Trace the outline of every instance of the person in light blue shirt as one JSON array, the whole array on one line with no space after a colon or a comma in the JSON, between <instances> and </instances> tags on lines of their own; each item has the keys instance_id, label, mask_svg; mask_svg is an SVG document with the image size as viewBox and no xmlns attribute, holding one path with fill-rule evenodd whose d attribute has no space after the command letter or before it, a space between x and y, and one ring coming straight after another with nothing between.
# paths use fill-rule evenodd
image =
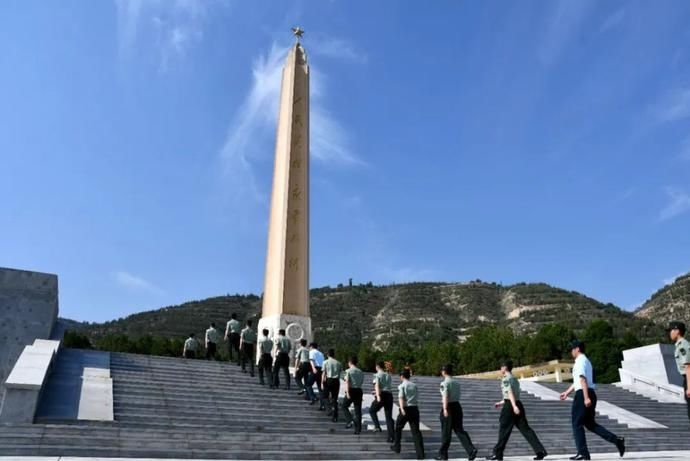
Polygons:
<instances>
[{"instance_id":1,"label":"person in light blue shirt","mask_svg":"<svg viewBox=\"0 0 690 461\"><path fill-rule=\"evenodd\" d=\"M309 346L309 362L311 368L306 379L306 387L307 395L310 400L310 404L312 405L318 401L320 401L320 410L325 411L325 405L322 397L323 393L322 384L322 370L324 359L323 353L318 349L318 345L312 341ZM319 397L317 398L312 387L316 382Z\"/></svg>"},{"instance_id":2,"label":"person in light blue shirt","mask_svg":"<svg viewBox=\"0 0 690 461\"><path fill-rule=\"evenodd\" d=\"M596 386L594 382L592 364L584 353L585 345L580 341L576 340L571 342L571 352L575 362L572 372L573 376L573 384L559 396L561 400L566 400L569 394L575 391L572 409L572 420L573 432L577 449L577 454L569 459L574 460L590 460L590 453L588 449L584 429L584 427L616 446L621 457L625 454L625 439L617 436L595 422L595 417L597 398L595 390Z\"/></svg>"}]
</instances>

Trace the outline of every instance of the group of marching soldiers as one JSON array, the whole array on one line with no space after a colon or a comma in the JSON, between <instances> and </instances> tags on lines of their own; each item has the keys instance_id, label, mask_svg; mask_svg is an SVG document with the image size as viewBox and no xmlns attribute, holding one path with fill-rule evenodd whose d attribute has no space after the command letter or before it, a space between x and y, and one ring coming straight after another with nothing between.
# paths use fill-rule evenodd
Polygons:
<instances>
[{"instance_id":1,"label":"group of marching soldiers","mask_svg":"<svg viewBox=\"0 0 690 461\"><path fill-rule=\"evenodd\" d=\"M300 394L312 405L319 403L319 409L326 412L333 422L338 422L341 409L348 430L354 428L354 435L362 432L363 373L355 356L349 357L346 370L335 357L335 351L331 348L324 357L317 344L300 339L294 357L294 378ZM290 390L290 356L293 345L282 328L275 338L270 338L268 329L263 329L258 339L250 319L243 328L233 313L226 326L224 339L228 344L230 359L254 376L255 346L259 354L259 383L277 389L281 387L280 371L284 372L282 389ZM368 410L377 432L383 432L377 413L383 409L388 440L391 450L400 454L402 430L409 424L418 460L425 458L424 442L420 428L419 399L417 386L411 379L411 372L407 367L400 372L401 383L398 387L398 415L394 424L393 417L394 398L392 391L392 379L383 362L378 362L373 379L374 399ZM578 452L570 460L590 460L584 429L588 429L616 446L621 457L625 452L625 441L595 422L596 396L592 365L584 353L585 347L581 341L572 341L571 349L575 364L573 368L574 383L559 396L564 400L575 391L572 413L573 432ZM534 460L543 460L548 453L527 421L524 406L520 400L520 383L512 374L513 362L507 359L501 366L502 379L501 384L502 399L494 404L500 411L498 441L487 460L501 460L513 427L517 427L535 452ZM442 438L437 460L447 460L453 432L458 437L470 460L475 460L479 452L463 427L463 412L460 403L460 382L452 377L453 370L450 364L442 367L440 389ZM206 359L215 359L221 335L213 323L205 333ZM191 333L184 345L183 355L187 358L195 358L200 345ZM690 343L682 343L683 361L690 362ZM344 381L344 399L339 403L341 382ZM674 324L676 333L686 328ZM318 398L314 390L315 384L318 391ZM352 406L354 415L349 411Z\"/></svg>"}]
</instances>

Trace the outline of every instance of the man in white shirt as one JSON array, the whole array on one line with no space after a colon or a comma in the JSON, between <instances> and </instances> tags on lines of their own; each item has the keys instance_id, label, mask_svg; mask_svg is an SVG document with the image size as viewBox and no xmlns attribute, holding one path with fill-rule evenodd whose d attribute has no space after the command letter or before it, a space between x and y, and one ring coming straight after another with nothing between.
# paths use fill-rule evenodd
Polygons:
<instances>
[{"instance_id":1,"label":"man in white shirt","mask_svg":"<svg viewBox=\"0 0 690 461\"><path fill-rule=\"evenodd\" d=\"M309 360L311 368L310 372L307 377L306 386L308 398L311 400L310 404L313 405L318 399L320 402L320 410L325 410L325 406L323 401L322 376L322 369L324 361L324 354L318 349L318 345L313 342L309 346ZM316 383L319 394L319 398L317 399L312 388L314 383Z\"/></svg>"},{"instance_id":2,"label":"man in white shirt","mask_svg":"<svg viewBox=\"0 0 690 461\"><path fill-rule=\"evenodd\" d=\"M591 363L584 353L584 343L576 340L571 342L571 352L575 362L572 372L573 378L573 385L560 395L560 400L566 400L569 394L575 391L572 410L572 423L574 436L577 449L577 454L569 459L574 460L591 460L587 445L584 428L598 435L609 442L616 445L621 457L625 454L625 439L617 436L595 422L595 417L597 398L595 391L596 387L593 377L593 368Z\"/></svg>"}]
</instances>

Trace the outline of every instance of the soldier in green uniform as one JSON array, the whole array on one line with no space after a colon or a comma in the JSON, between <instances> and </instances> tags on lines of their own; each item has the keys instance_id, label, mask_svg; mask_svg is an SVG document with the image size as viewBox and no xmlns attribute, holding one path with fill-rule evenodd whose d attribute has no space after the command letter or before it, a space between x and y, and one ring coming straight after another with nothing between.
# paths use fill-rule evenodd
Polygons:
<instances>
[{"instance_id":1,"label":"soldier in green uniform","mask_svg":"<svg viewBox=\"0 0 690 461\"><path fill-rule=\"evenodd\" d=\"M269 329L262 329L262 337L259 339L258 344L260 356L259 363L259 378L261 386L265 384L264 378L264 374L266 374L270 388L274 389L274 381L272 376L273 356L272 358L273 345L273 341L269 336Z\"/></svg>"},{"instance_id":2,"label":"soldier in green uniform","mask_svg":"<svg viewBox=\"0 0 690 461\"><path fill-rule=\"evenodd\" d=\"M338 401L340 386L340 378L343 371L341 363L335 359L335 353L334 349L329 349L327 356L328 357L323 364L322 383L323 395L323 399L330 402L331 408L328 413L328 416L332 416L332 422L338 422Z\"/></svg>"},{"instance_id":3,"label":"soldier in green uniform","mask_svg":"<svg viewBox=\"0 0 690 461\"><path fill-rule=\"evenodd\" d=\"M470 461L475 459L477 455L477 450L473 444L468 433L463 429L463 412L460 403L460 382L452 378L452 365L448 364L442 367L441 372L443 379L440 385L440 390L442 397L442 407L440 417L442 429L442 442L437 460L448 460L448 450L451 444L452 432L456 434L467 453Z\"/></svg>"},{"instance_id":4,"label":"soldier in green uniform","mask_svg":"<svg viewBox=\"0 0 690 461\"><path fill-rule=\"evenodd\" d=\"M311 364L309 358L309 350L307 347L307 340L303 338L299 340L300 347L296 350L295 361L295 381L300 390L297 394L301 395L306 393L306 379L311 369ZM308 400L308 397L304 398Z\"/></svg>"},{"instance_id":5,"label":"soldier in green uniform","mask_svg":"<svg viewBox=\"0 0 690 461\"><path fill-rule=\"evenodd\" d=\"M503 400L499 401L494 404L495 408L501 408L501 412L499 420L499 438L492 455L486 458L490 460L503 460L503 456L504 450L508 442L513 427L516 426L531 446L535 453L534 460L542 460L547 456L547 452L539 440L535 432L529 425L526 416L524 407L520 399L520 385L518 380L512 374L513 364L512 360L506 360L501 367L502 378L501 385Z\"/></svg>"},{"instance_id":6,"label":"soldier in green uniform","mask_svg":"<svg viewBox=\"0 0 690 461\"><path fill-rule=\"evenodd\" d=\"M401 444L402 432L406 424L409 422L411 431L413 437L417 459L425 459L423 439L419 427L420 421L418 405L418 394L416 384L410 381L411 373L408 367L400 372L400 377L402 381L398 388L399 413L396 421L395 434L395 440L390 449L399 454L401 450Z\"/></svg>"},{"instance_id":7,"label":"soldier in green uniform","mask_svg":"<svg viewBox=\"0 0 690 461\"><path fill-rule=\"evenodd\" d=\"M212 322L208 328L205 333L206 359L216 359L217 345L220 340L220 334L216 328L215 323Z\"/></svg>"},{"instance_id":8,"label":"soldier in green uniform","mask_svg":"<svg viewBox=\"0 0 690 461\"><path fill-rule=\"evenodd\" d=\"M277 336L274 341L275 357L273 371L274 387L277 389L280 385L279 373L281 368L284 370L285 387L286 391L290 389L290 381L289 368L290 360L289 355L291 351L292 347L291 341L287 338L285 329L280 329Z\"/></svg>"},{"instance_id":9,"label":"soldier in green uniform","mask_svg":"<svg viewBox=\"0 0 690 461\"><path fill-rule=\"evenodd\" d=\"M250 376L254 377L254 356L255 352L254 348L257 338L256 332L252 329L252 321L248 320L245 327L240 334L240 340L241 362L242 372L246 373L246 365L248 361L250 365Z\"/></svg>"},{"instance_id":10,"label":"soldier in green uniform","mask_svg":"<svg viewBox=\"0 0 690 461\"><path fill-rule=\"evenodd\" d=\"M675 344L675 358L678 371L682 376L683 380L684 397L685 397L687 407L688 417L690 420L690 390L688 384L688 373L690 373L690 343L685 339L686 327L684 323L678 321L674 321L669 323L667 330L671 339Z\"/></svg>"},{"instance_id":11,"label":"soldier in green uniform","mask_svg":"<svg viewBox=\"0 0 690 461\"><path fill-rule=\"evenodd\" d=\"M374 390L374 401L370 407L369 413L375 426L375 431L380 432L382 431L377 413L383 408L385 415L387 429L388 441L391 444L394 440L394 422L392 417L393 401L393 397L391 389L392 379L390 375L385 370L385 363L379 362L376 366L376 373L373 378Z\"/></svg>"},{"instance_id":12,"label":"soldier in green uniform","mask_svg":"<svg viewBox=\"0 0 690 461\"><path fill-rule=\"evenodd\" d=\"M227 322L224 339L228 343L229 359L232 363L233 359L233 351L235 352L237 365L241 364L240 340L241 328L241 323L237 319L237 313L231 313L231 320Z\"/></svg>"},{"instance_id":13,"label":"soldier in green uniform","mask_svg":"<svg viewBox=\"0 0 690 461\"><path fill-rule=\"evenodd\" d=\"M342 408L343 413L347 422L346 428L352 428L354 425L354 435L361 434L362 422L362 415L361 411L362 407L363 393L362 387L364 376L361 370L357 367L358 361L357 356L351 356L348 361L348 368L345 372L344 380L345 382L345 396ZM354 405L354 419L349 410L350 405Z\"/></svg>"},{"instance_id":14,"label":"soldier in green uniform","mask_svg":"<svg viewBox=\"0 0 690 461\"><path fill-rule=\"evenodd\" d=\"M190 333L188 339L185 341L183 349L183 357L190 359L196 358L196 352L199 347L199 344L195 337L195 333Z\"/></svg>"}]
</instances>

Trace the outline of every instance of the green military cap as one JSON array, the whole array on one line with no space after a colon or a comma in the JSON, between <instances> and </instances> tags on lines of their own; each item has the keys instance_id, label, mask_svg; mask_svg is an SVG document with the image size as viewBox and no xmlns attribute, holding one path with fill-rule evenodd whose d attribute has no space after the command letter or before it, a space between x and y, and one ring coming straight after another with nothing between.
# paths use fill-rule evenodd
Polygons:
<instances>
[{"instance_id":1,"label":"green military cap","mask_svg":"<svg viewBox=\"0 0 690 461\"><path fill-rule=\"evenodd\" d=\"M685 323L678 321L670 321L666 330L667 332L673 330L679 330L679 332L683 335L685 335L686 331L686 327Z\"/></svg>"}]
</instances>

